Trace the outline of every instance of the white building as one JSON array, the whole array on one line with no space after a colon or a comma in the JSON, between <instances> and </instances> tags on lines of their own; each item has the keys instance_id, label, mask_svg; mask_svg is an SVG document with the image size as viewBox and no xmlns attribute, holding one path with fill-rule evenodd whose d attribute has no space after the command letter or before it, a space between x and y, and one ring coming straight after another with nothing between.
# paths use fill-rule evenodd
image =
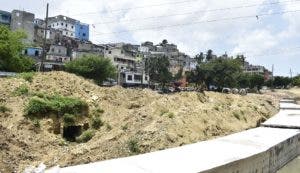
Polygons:
<instances>
[{"instance_id":1,"label":"white building","mask_svg":"<svg viewBox=\"0 0 300 173\"><path fill-rule=\"evenodd\" d=\"M49 18L48 27L51 28L53 28L62 31L62 35L73 38L75 38L75 26L77 21L76 20L65 16L60 15L58 16L57 16Z\"/></svg>"}]
</instances>

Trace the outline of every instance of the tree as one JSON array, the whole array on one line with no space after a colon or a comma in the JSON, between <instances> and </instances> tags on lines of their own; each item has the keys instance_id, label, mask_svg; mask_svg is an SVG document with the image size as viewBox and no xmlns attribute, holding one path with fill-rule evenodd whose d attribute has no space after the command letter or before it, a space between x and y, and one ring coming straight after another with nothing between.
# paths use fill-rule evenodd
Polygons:
<instances>
[{"instance_id":1,"label":"tree","mask_svg":"<svg viewBox=\"0 0 300 173\"><path fill-rule=\"evenodd\" d=\"M116 75L116 69L109 59L100 56L94 55L83 55L83 56L79 58L69 62L65 64L66 71L91 79L95 80L96 83L100 84L104 81L109 78L114 78Z\"/></svg>"},{"instance_id":2,"label":"tree","mask_svg":"<svg viewBox=\"0 0 300 173\"><path fill-rule=\"evenodd\" d=\"M146 71L150 72L149 73L150 79L152 82L156 82L161 84L163 88L164 88L166 84L172 80L172 76L171 72L169 72L170 63L167 56L158 56L156 57L152 57L147 59L146 67Z\"/></svg>"},{"instance_id":3,"label":"tree","mask_svg":"<svg viewBox=\"0 0 300 173\"><path fill-rule=\"evenodd\" d=\"M300 75L299 75L293 78L293 85L298 86L300 87Z\"/></svg>"},{"instance_id":4,"label":"tree","mask_svg":"<svg viewBox=\"0 0 300 173\"><path fill-rule=\"evenodd\" d=\"M288 77L277 76L274 78L274 82L273 83L275 87L281 87L288 88L286 87L292 83L292 79Z\"/></svg>"},{"instance_id":5,"label":"tree","mask_svg":"<svg viewBox=\"0 0 300 173\"><path fill-rule=\"evenodd\" d=\"M178 80L182 78L183 76L183 68L181 67L175 75L174 78L174 80Z\"/></svg>"},{"instance_id":6,"label":"tree","mask_svg":"<svg viewBox=\"0 0 300 173\"><path fill-rule=\"evenodd\" d=\"M162 46L168 44L168 41L165 39L164 39L161 44Z\"/></svg>"},{"instance_id":7,"label":"tree","mask_svg":"<svg viewBox=\"0 0 300 173\"><path fill-rule=\"evenodd\" d=\"M250 80L251 76L248 74L243 73L239 75L238 78L238 86L241 88L245 88L250 87Z\"/></svg>"},{"instance_id":8,"label":"tree","mask_svg":"<svg viewBox=\"0 0 300 173\"><path fill-rule=\"evenodd\" d=\"M201 86L204 82L207 88L211 85L215 85L220 89L223 87L235 87L239 84L237 78L241 72L242 71L241 67L240 62L234 59L225 59L219 58L201 64L197 66L196 70L193 71L189 74L188 79L191 82L193 82Z\"/></svg>"},{"instance_id":9,"label":"tree","mask_svg":"<svg viewBox=\"0 0 300 173\"><path fill-rule=\"evenodd\" d=\"M252 74L254 75L250 75L250 80L249 78L250 84L250 88L255 88L255 87L259 90L261 89L264 83L264 77L262 75L256 74Z\"/></svg>"},{"instance_id":10,"label":"tree","mask_svg":"<svg viewBox=\"0 0 300 173\"><path fill-rule=\"evenodd\" d=\"M213 59L213 52L210 48L207 52L206 59L206 61L209 61Z\"/></svg>"},{"instance_id":11,"label":"tree","mask_svg":"<svg viewBox=\"0 0 300 173\"><path fill-rule=\"evenodd\" d=\"M33 59L26 57L22 54L22 49L23 51L25 46L22 41L22 40L26 38L26 34L24 32L20 31L10 31L8 27L0 25L0 70L2 71L21 72L32 71L34 68L34 63Z\"/></svg>"},{"instance_id":12,"label":"tree","mask_svg":"<svg viewBox=\"0 0 300 173\"><path fill-rule=\"evenodd\" d=\"M198 64L199 64L203 63L205 58L203 52L200 52L200 54L198 54L195 56L195 60L196 59Z\"/></svg>"}]
</instances>

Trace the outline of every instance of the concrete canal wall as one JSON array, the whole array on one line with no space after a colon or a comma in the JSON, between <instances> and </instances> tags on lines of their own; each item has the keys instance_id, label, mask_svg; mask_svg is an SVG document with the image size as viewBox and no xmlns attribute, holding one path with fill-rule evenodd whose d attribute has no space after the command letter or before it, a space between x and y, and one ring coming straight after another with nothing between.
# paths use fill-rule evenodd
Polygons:
<instances>
[{"instance_id":1,"label":"concrete canal wall","mask_svg":"<svg viewBox=\"0 0 300 173\"><path fill-rule=\"evenodd\" d=\"M186 173L274 173L290 161L300 154L300 106L295 104L292 100L284 100L279 104L282 109L279 113L261 125L263 126L212 140L201 142L180 147L130 157L98 162L82 165L60 168L51 169L46 171L48 173L80 173L84 172L93 173L115 173L119 172L132 173Z\"/></svg>"}]
</instances>

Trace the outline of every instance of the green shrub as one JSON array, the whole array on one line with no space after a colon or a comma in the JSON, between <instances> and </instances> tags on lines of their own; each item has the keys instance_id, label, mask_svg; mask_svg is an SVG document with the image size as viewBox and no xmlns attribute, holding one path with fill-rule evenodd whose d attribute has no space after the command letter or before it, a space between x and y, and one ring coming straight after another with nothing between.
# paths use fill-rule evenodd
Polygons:
<instances>
[{"instance_id":1,"label":"green shrub","mask_svg":"<svg viewBox=\"0 0 300 173\"><path fill-rule=\"evenodd\" d=\"M236 119L240 120L241 118L240 114L236 112L233 113L233 114Z\"/></svg>"},{"instance_id":2,"label":"green shrub","mask_svg":"<svg viewBox=\"0 0 300 173\"><path fill-rule=\"evenodd\" d=\"M216 106L213 108L217 111L219 111L220 110L218 106Z\"/></svg>"},{"instance_id":3,"label":"green shrub","mask_svg":"<svg viewBox=\"0 0 300 173\"><path fill-rule=\"evenodd\" d=\"M76 119L74 115L66 113L65 115L64 113L63 120L64 122L67 126L74 125L76 121Z\"/></svg>"},{"instance_id":4,"label":"green shrub","mask_svg":"<svg viewBox=\"0 0 300 173\"><path fill-rule=\"evenodd\" d=\"M34 81L33 80L33 78L35 74L34 72L29 72L25 73L22 73L17 76L21 78L22 78L27 81L30 82Z\"/></svg>"},{"instance_id":5,"label":"green shrub","mask_svg":"<svg viewBox=\"0 0 300 173\"><path fill-rule=\"evenodd\" d=\"M111 125L107 123L106 125L106 129L109 131L112 130L112 126Z\"/></svg>"},{"instance_id":6,"label":"green shrub","mask_svg":"<svg viewBox=\"0 0 300 173\"><path fill-rule=\"evenodd\" d=\"M92 139L95 134L94 131L90 130L86 130L88 131L84 131L79 137L76 137L76 142L80 143L84 143L87 142Z\"/></svg>"},{"instance_id":7,"label":"green shrub","mask_svg":"<svg viewBox=\"0 0 300 173\"><path fill-rule=\"evenodd\" d=\"M14 95L19 96L23 95L27 95L29 92L28 86L24 84L22 84L22 85L15 89L14 94Z\"/></svg>"},{"instance_id":8,"label":"green shrub","mask_svg":"<svg viewBox=\"0 0 300 173\"><path fill-rule=\"evenodd\" d=\"M122 126L122 130L124 130L124 131L128 129L128 124L126 124Z\"/></svg>"},{"instance_id":9,"label":"green shrub","mask_svg":"<svg viewBox=\"0 0 300 173\"><path fill-rule=\"evenodd\" d=\"M139 145L137 140L136 139L132 139L128 141L128 147L130 152L135 153L140 153Z\"/></svg>"},{"instance_id":10,"label":"green shrub","mask_svg":"<svg viewBox=\"0 0 300 173\"><path fill-rule=\"evenodd\" d=\"M42 116L44 117L52 113L57 115L62 116L65 114L81 115L86 114L88 110L88 106L87 103L79 99L75 98L68 97L64 97L57 95L53 95L55 96L45 96L44 98L32 97L25 109L25 115L30 116Z\"/></svg>"},{"instance_id":11,"label":"green shrub","mask_svg":"<svg viewBox=\"0 0 300 173\"><path fill-rule=\"evenodd\" d=\"M96 116L92 118L92 126L94 129L98 129L102 126L104 125L104 124L100 117L98 116Z\"/></svg>"},{"instance_id":12,"label":"green shrub","mask_svg":"<svg viewBox=\"0 0 300 173\"><path fill-rule=\"evenodd\" d=\"M84 55L84 56L75 60L69 62L65 64L66 71L91 79L95 80L98 84L102 84L102 82L108 78L114 78L116 74L116 69L110 60L107 58L102 57L94 55Z\"/></svg>"},{"instance_id":13,"label":"green shrub","mask_svg":"<svg viewBox=\"0 0 300 173\"><path fill-rule=\"evenodd\" d=\"M4 105L0 105L0 112L3 113L10 112L11 110L7 107Z\"/></svg>"},{"instance_id":14,"label":"green shrub","mask_svg":"<svg viewBox=\"0 0 300 173\"><path fill-rule=\"evenodd\" d=\"M168 117L170 118L174 118L175 114L173 112L169 112L171 113L168 113Z\"/></svg>"},{"instance_id":15,"label":"green shrub","mask_svg":"<svg viewBox=\"0 0 300 173\"><path fill-rule=\"evenodd\" d=\"M101 113L100 114L104 113L104 110L100 108L98 108L94 111L97 113Z\"/></svg>"},{"instance_id":16,"label":"green shrub","mask_svg":"<svg viewBox=\"0 0 300 173\"><path fill-rule=\"evenodd\" d=\"M40 128L41 124L40 126L40 121L38 119L34 119L33 121L33 125L38 128Z\"/></svg>"},{"instance_id":17,"label":"green shrub","mask_svg":"<svg viewBox=\"0 0 300 173\"><path fill-rule=\"evenodd\" d=\"M162 116L170 111L166 109L162 109L160 112L160 116Z\"/></svg>"}]
</instances>

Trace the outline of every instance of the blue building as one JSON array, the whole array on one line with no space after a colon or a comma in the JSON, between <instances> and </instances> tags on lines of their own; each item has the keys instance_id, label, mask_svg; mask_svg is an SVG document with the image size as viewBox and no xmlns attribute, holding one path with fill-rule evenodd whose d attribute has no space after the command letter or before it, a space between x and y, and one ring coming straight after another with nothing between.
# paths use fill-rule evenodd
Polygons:
<instances>
[{"instance_id":1,"label":"blue building","mask_svg":"<svg viewBox=\"0 0 300 173\"><path fill-rule=\"evenodd\" d=\"M32 57L36 57L37 58L42 56L42 51L44 50L40 47L27 47L26 49L25 47L24 54L25 55Z\"/></svg>"},{"instance_id":2,"label":"blue building","mask_svg":"<svg viewBox=\"0 0 300 173\"><path fill-rule=\"evenodd\" d=\"M88 41L89 39L89 26L90 25L86 24L80 22L76 22L75 27L75 38L77 38L81 40Z\"/></svg>"},{"instance_id":3,"label":"blue building","mask_svg":"<svg viewBox=\"0 0 300 173\"><path fill-rule=\"evenodd\" d=\"M11 13L4 11L0 10L0 24L4 24L5 25L10 26L11 20Z\"/></svg>"}]
</instances>

